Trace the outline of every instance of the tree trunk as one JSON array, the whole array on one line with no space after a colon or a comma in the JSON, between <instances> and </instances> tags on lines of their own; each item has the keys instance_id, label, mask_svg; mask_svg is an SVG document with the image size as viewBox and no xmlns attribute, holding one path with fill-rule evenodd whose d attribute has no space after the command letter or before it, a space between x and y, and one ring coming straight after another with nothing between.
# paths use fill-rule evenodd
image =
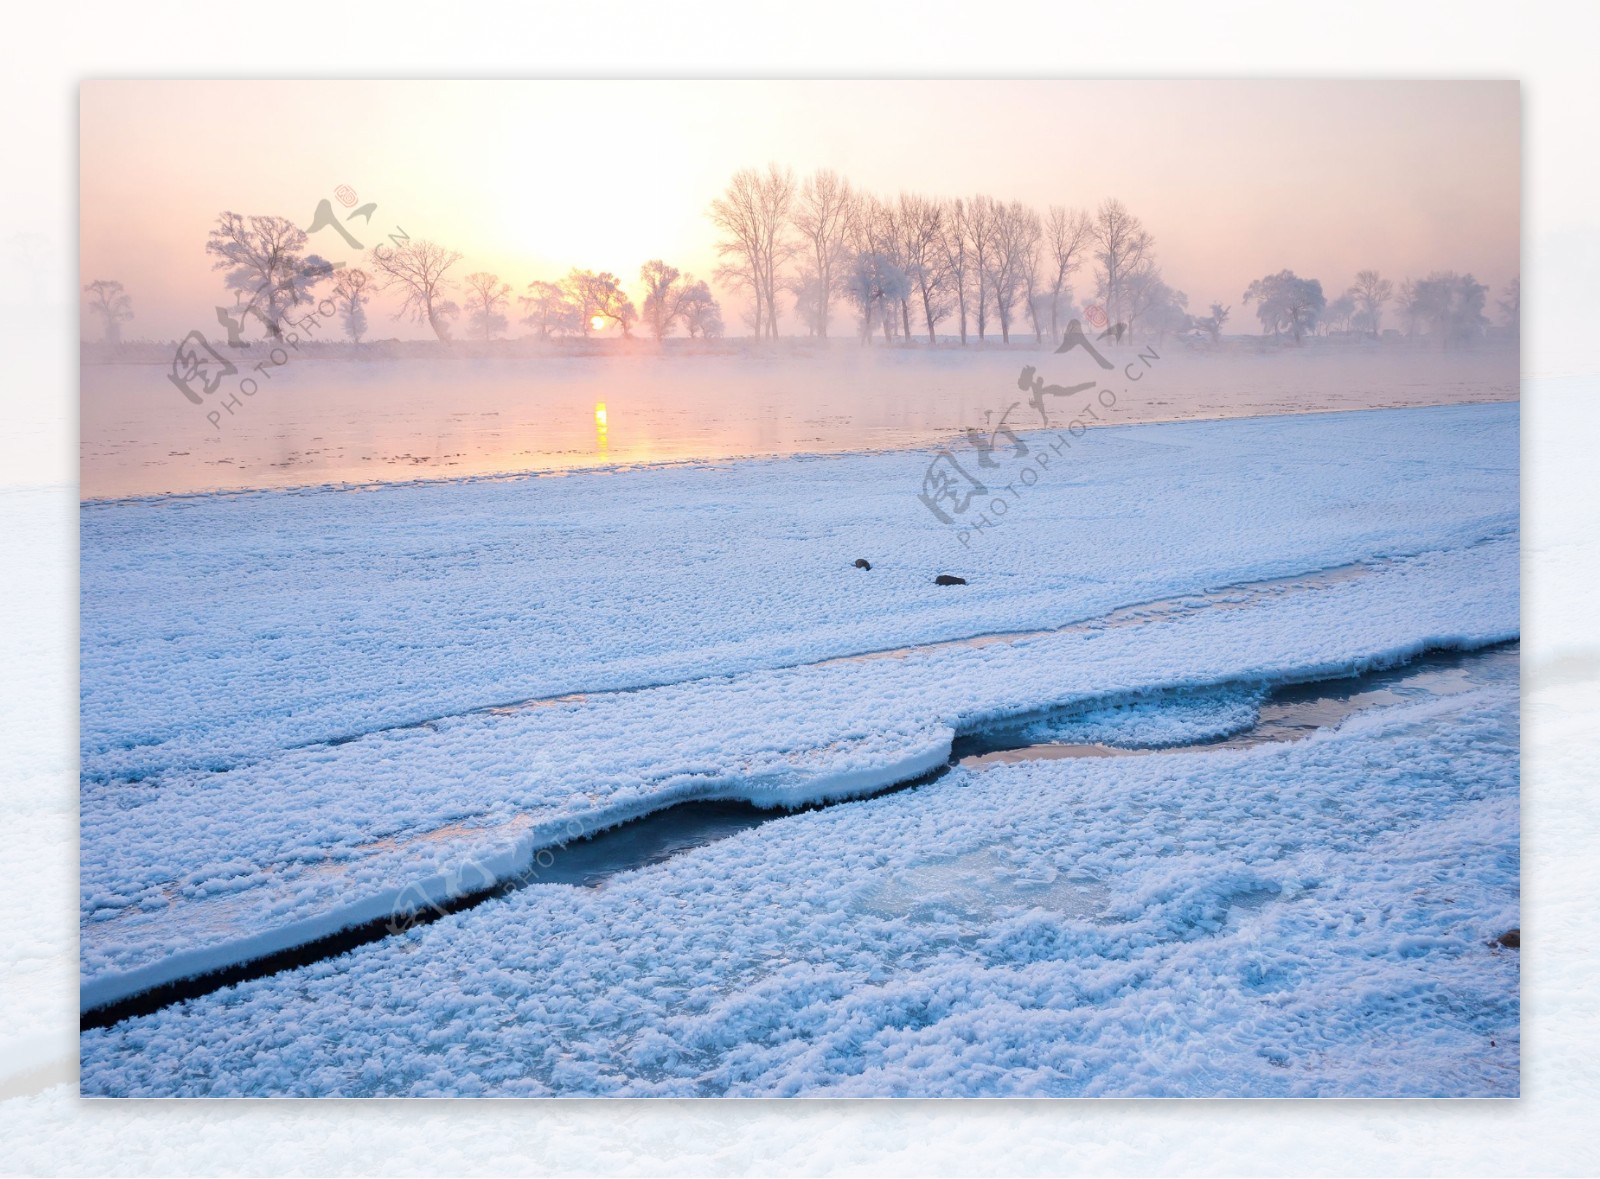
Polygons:
<instances>
[{"instance_id":1,"label":"tree trunk","mask_svg":"<svg viewBox=\"0 0 1600 1179\"><path fill-rule=\"evenodd\" d=\"M435 311L430 297L426 302L427 318L430 326L435 332L437 339L442 342L447 342L448 338Z\"/></svg>"}]
</instances>

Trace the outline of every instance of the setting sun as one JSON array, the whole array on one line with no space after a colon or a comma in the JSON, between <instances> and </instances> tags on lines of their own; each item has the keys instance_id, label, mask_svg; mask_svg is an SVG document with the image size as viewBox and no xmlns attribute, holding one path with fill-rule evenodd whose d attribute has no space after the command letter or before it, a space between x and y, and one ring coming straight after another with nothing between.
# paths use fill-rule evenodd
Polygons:
<instances>
[{"instance_id":1,"label":"setting sun","mask_svg":"<svg viewBox=\"0 0 1600 1179\"><path fill-rule=\"evenodd\" d=\"M596 315L590 318L590 329L597 332L604 329L606 322L605 317Z\"/></svg>"}]
</instances>

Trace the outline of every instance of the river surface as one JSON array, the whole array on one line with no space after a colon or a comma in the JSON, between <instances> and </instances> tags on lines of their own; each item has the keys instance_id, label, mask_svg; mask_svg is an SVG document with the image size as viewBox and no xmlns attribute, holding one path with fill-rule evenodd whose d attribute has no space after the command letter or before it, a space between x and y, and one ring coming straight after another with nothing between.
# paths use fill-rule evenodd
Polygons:
<instances>
[{"instance_id":1,"label":"river surface","mask_svg":"<svg viewBox=\"0 0 1600 1179\"><path fill-rule=\"evenodd\" d=\"M607 355L352 361L292 357L275 366L257 349L233 358L240 372L200 406L185 400L162 364L85 364L81 371L80 434L81 496L91 499L558 471L780 455L898 449L967 441L963 431L1127 424L1138 422L1512 400L1518 397L1518 360L1514 350L1448 354L1394 348L1335 346L1261 354L1207 354L1172 342L1105 349L1112 370L1101 371L1083 354L1054 355L1048 348L901 350L836 341L827 353ZM1042 398L1048 424L1018 385L1026 365L1044 385L1062 388L1098 379L1099 389ZM237 395L237 382L247 375L256 381L254 396Z\"/></svg>"}]
</instances>

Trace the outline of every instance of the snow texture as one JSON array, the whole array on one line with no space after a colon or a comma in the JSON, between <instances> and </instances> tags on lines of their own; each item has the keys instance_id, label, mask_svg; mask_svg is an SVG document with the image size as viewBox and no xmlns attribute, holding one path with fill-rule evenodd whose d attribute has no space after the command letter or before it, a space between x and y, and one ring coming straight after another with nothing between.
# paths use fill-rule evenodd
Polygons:
<instances>
[{"instance_id":1,"label":"snow texture","mask_svg":"<svg viewBox=\"0 0 1600 1179\"><path fill-rule=\"evenodd\" d=\"M1477 406L1096 430L1074 443L1004 521L963 544L915 499L928 455L875 455L342 492L328 490L86 505L83 510L82 969L85 1007L516 874L542 849L687 798L741 797L770 807L865 794L944 763L955 734L1066 703L1103 739L1157 745L1230 732L1270 683L1384 666L1433 647L1476 647L1518 635L1516 406ZM928 788L773 823L592 893L541 885L335 961L242 986L83 1038L85 1092L1018 1093L1515 1091L1515 1068L1466 1058L1467 1030L1515 1036L1515 966L1478 964L1480 924L1515 924L1515 689L1471 694L1397 729L1278 749L954 772ZM1462 1008L1416 995L1372 1015L1373 1029L1443 1018L1406 1060L1346 1029L1326 1069L1251 1063L1237 1043L1206 1066L1163 1033L1149 1077L1129 1064L1125 1028L1085 1057L1084 996L1106 999L1098 1020L1156 1019L1158 995L1240 965L1231 934L1214 962L1181 949L1237 908L1298 940L1302 913L1354 939L1306 943L1309 964L1285 985L1290 1013L1261 1025L1306 1053L1317 994L1345 994L1359 977L1466 988ZM1033 961L1032 990L996 992L1003 934L1030 906L982 881L1066 869L1082 857L1098 866L1043 907L1101 932L1046 937L1074 953ZM1008 898L960 937L872 907L885 867L902 882L953 875L952 896ZM1368 902L1390 906L1468 852L1490 856L1446 910L1408 901L1379 936L1349 915ZM737 1033L778 1003L802 1038L860 1004L859 1028L822 1055L796 1063L782 1031ZM1039 817L1087 789L1149 838L1141 847ZM354 1077L308 1032L344 1004L369 1075ZM1302 861L1338 861L1332 910L1269 901L1305 891ZM1260 798L1295 791L1305 842L1270 833L1285 814ZM1374 812L1323 837L1314 828L1364 789ZM529 980L506 1011L461 979ZM595 1033L559 1001L569 974L586 1010L619 1013ZM395 1006L421 969L446 1009ZM1451 796L1420 768L1454 761L1473 798ZM793 912L765 923L737 914L738 899L767 896ZM1145 719L1114 702L1154 690L1180 702ZM504 1044L485 1071L448 1064L487 1037ZM1194 823L1213 833L1189 853L1161 841ZM1376 766L1421 777L1387 802ZM1237 997L1193 1027L1240 1026ZM699 973L727 962L731 988L713 995ZM771 956L788 957L794 985L760 972ZM197 1049L221 1038L258 1065ZM1021 1062L1028 1042L1073 1056ZM968 587L933 587L934 572L966 575ZM698 959L687 930L724 948ZM677 1010L701 1013L693 1034L670 1021ZM906 1040L894 1020L943 1030ZM1216 801L1247 780L1235 814ZM1152 901L1163 879L1187 902ZM1348 844L1358 827L1388 850ZM511 928L547 932L533 948Z\"/></svg>"},{"instance_id":2,"label":"snow texture","mask_svg":"<svg viewBox=\"0 0 1600 1179\"><path fill-rule=\"evenodd\" d=\"M83 1035L82 1084L88 1094L815 1096L1491 1096L1517 1093L1517 953L1488 944L1517 918L1517 707L1516 683L1382 711L1296 745L960 770L917 790L787 818L617 879L603 889L537 886L344 956Z\"/></svg>"}]
</instances>

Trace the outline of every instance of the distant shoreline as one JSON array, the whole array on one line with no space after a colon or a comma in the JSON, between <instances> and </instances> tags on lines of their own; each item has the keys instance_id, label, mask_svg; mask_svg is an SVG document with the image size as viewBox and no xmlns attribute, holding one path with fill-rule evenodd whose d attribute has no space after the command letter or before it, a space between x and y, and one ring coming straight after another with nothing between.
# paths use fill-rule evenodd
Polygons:
<instances>
[{"instance_id":1,"label":"distant shoreline","mask_svg":"<svg viewBox=\"0 0 1600 1179\"><path fill-rule=\"evenodd\" d=\"M736 357L745 359L810 357L956 355L993 353L1050 354L1055 350L1049 340L1034 340L1031 332L1005 343L998 339L960 341L959 337L940 337L935 345L924 341L862 344L851 334L822 338L795 336L763 341L747 337L709 339L669 338L660 342L646 337L620 338L559 337L546 340L530 337L496 340L375 339L358 344L330 339L301 341L292 349L296 360L377 362L388 361L523 359ZM1198 357L1300 356L1312 358L1358 353L1391 355L1499 355L1519 349L1515 338L1490 338L1445 352L1426 338L1391 337L1376 339L1360 333L1343 332L1324 336L1307 336L1298 346L1285 336L1253 334L1225 335L1218 343L1197 343L1174 336L1138 338L1122 345L1135 350L1152 347ZM110 344L86 340L80 342L80 366L147 365L170 366L178 341L141 340ZM231 348L223 338L207 341L223 358L259 360L280 344L262 340L251 341L245 348Z\"/></svg>"}]
</instances>

